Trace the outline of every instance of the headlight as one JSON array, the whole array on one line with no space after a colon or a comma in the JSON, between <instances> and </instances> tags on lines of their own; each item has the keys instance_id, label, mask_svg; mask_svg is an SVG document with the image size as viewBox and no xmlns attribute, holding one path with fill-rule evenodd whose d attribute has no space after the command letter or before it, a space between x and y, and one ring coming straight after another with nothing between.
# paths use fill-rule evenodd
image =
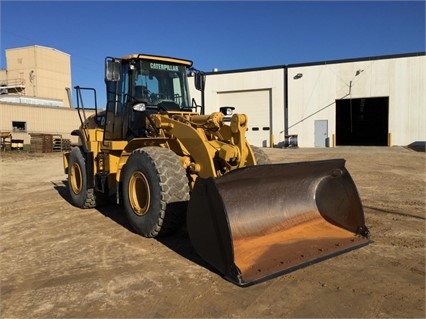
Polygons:
<instances>
[{"instance_id":1,"label":"headlight","mask_svg":"<svg viewBox=\"0 0 426 319\"><path fill-rule=\"evenodd\" d=\"M232 115L235 108L230 106L226 106L224 107L220 107L220 112L224 114L226 116L230 116Z\"/></svg>"},{"instance_id":2,"label":"headlight","mask_svg":"<svg viewBox=\"0 0 426 319\"><path fill-rule=\"evenodd\" d=\"M134 105L133 106L133 110L138 112L142 112L146 110L146 104L144 103L138 103Z\"/></svg>"}]
</instances>

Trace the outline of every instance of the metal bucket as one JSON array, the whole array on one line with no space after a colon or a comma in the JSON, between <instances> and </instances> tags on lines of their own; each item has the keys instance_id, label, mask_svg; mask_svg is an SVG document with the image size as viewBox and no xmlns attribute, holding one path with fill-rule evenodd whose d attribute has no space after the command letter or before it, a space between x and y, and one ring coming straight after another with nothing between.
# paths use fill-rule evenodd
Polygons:
<instances>
[{"instance_id":1,"label":"metal bucket","mask_svg":"<svg viewBox=\"0 0 426 319\"><path fill-rule=\"evenodd\" d=\"M237 170L219 178L197 179L188 207L187 218L187 227L191 242L197 253L208 263L218 270L226 279L240 286L250 285L350 250L368 244L368 231L365 225L362 205L355 184L345 167L343 159L334 160L253 166Z\"/></svg>"}]
</instances>

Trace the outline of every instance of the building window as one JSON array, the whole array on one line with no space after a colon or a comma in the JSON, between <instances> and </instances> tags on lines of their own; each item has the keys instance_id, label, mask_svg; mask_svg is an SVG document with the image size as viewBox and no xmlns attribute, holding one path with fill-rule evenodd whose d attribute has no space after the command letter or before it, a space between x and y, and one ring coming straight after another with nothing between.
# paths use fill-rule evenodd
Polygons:
<instances>
[{"instance_id":1,"label":"building window","mask_svg":"<svg viewBox=\"0 0 426 319\"><path fill-rule=\"evenodd\" d=\"M26 126L26 122L18 121L12 121L13 132L26 132L27 130Z\"/></svg>"}]
</instances>

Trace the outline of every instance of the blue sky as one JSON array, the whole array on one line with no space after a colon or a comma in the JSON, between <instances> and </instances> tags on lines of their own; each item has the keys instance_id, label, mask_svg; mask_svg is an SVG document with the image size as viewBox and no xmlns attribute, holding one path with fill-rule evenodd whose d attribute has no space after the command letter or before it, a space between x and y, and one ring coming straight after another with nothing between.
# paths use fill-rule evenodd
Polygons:
<instances>
[{"instance_id":1,"label":"blue sky","mask_svg":"<svg viewBox=\"0 0 426 319\"><path fill-rule=\"evenodd\" d=\"M118 57L132 53L146 53L178 57L193 60L196 68L207 71L217 68L221 70L228 70L361 57L425 51L425 1L336 1L332 2L318 1L235 1L172 1L119 1L4 1L0 2L1 16L1 68L6 67L4 49L32 45L39 45L55 48L71 55L73 85L96 87L102 104L104 92L103 71L105 56Z\"/></svg>"}]
</instances>

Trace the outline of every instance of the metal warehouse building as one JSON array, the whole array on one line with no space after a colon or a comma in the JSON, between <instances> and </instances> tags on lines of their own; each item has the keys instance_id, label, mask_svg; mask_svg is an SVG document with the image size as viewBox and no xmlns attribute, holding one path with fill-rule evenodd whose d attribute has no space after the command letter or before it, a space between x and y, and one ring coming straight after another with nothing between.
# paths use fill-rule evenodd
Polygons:
<instances>
[{"instance_id":1,"label":"metal warehouse building","mask_svg":"<svg viewBox=\"0 0 426 319\"><path fill-rule=\"evenodd\" d=\"M411 54L363 58L347 60L327 61L314 63L207 73L206 92L205 100L207 113L217 110L223 106L234 106L237 113L246 113L249 117L249 130L246 135L254 145L267 147L285 145L286 140L297 137L298 147L319 147L353 145L378 146L405 145L424 142L426 138L425 126L426 120L426 90L425 79L426 61L425 52ZM199 102L200 94L193 88L192 94Z\"/></svg>"},{"instance_id":2,"label":"metal warehouse building","mask_svg":"<svg viewBox=\"0 0 426 319\"><path fill-rule=\"evenodd\" d=\"M212 72L206 73L205 109L206 113L217 111L224 106L231 106L235 108L234 112L247 114L249 118L249 128L247 136L251 144L265 147L294 145L295 141L299 147L327 147L353 145L380 146L405 145L425 142L426 102L426 86L425 81L426 59L425 52L410 54L330 61L302 64L283 65L270 67ZM22 139L26 145L30 143L30 134L40 133L57 134L76 143L76 138L71 136L69 132L81 125L76 110L71 107L71 64L69 55L55 49L38 46L6 49L7 70L0 70L0 132L11 132L14 138ZM192 95L197 102L201 102L200 92L196 91L191 77L189 82Z\"/></svg>"}]
</instances>

